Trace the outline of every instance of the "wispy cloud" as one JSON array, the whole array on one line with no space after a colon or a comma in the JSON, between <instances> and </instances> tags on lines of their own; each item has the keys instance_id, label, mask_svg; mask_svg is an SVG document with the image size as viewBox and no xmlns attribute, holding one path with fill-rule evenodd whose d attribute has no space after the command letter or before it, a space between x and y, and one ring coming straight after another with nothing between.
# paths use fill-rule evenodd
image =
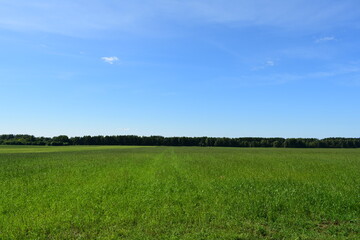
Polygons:
<instances>
[{"instance_id":1,"label":"wispy cloud","mask_svg":"<svg viewBox=\"0 0 360 240\"><path fill-rule=\"evenodd\" d=\"M267 60L266 62L261 65L253 67L251 70L254 71L256 71L271 67L273 67L277 64L274 63L276 62L272 60Z\"/></svg>"},{"instance_id":2,"label":"wispy cloud","mask_svg":"<svg viewBox=\"0 0 360 240\"><path fill-rule=\"evenodd\" d=\"M0 28L24 31L39 31L76 36L89 35L94 35L100 31L119 30L117 31L152 32L148 29L165 29L172 22L190 22L194 24L210 24L214 23L227 24L234 26L246 26L261 25L291 28L297 30L301 28L312 28L323 29L328 27L337 26L351 22L355 25L359 25L360 8L353 7L358 5L358 0L328 1L317 1L307 5L302 1L273 0L270 5L267 0L258 0L246 1L230 0L226 1L220 0L205 1L201 0L186 1L172 0L156 0L150 1L136 0L125 2L95 0L91 1L79 0L54 0L45 2L41 0L26 1L22 0L13 0L11 1L1 1L0 14Z\"/></svg>"},{"instance_id":3,"label":"wispy cloud","mask_svg":"<svg viewBox=\"0 0 360 240\"><path fill-rule=\"evenodd\" d=\"M349 63L348 65L344 65L332 66L332 70L328 70L312 72L302 73L287 73L285 72L273 74L263 74L260 72L255 74L243 75L237 77L221 78L216 80L223 85L226 86L227 84L232 87L236 86L241 87L252 87L261 86L278 85L287 84L292 82L299 81L310 82L323 80L326 81L330 81L335 84L348 85L359 86L360 80L359 76L360 72L360 65L357 63Z\"/></svg>"},{"instance_id":4,"label":"wispy cloud","mask_svg":"<svg viewBox=\"0 0 360 240\"><path fill-rule=\"evenodd\" d=\"M314 41L317 43L327 42L332 41L336 41L336 38L332 36L327 36L325 37L319 38Z\"/></svg>"},{"instance_id":5,"label":"wispy cloud","mask_svg":"<svg viewBox=\"0 0 360 240\"><path fill-rule=\"evenodd\" d=\"M266 61L266 66L273 67L271 66L275 66L275 62L271 60L267 60L269 61Z\"/></svg>"},{"instance_id":6,"label":"wispy cloud","mask_svg":"<svg viewBox=\"0 0 360 240\"><path fill-rule=\"evenodd\" d=\"M114 64L114 63L119 61L119 58L115 56L111 57L102 57L101 59L105 62L110 64Z\"/></svg>"}]
</instances>

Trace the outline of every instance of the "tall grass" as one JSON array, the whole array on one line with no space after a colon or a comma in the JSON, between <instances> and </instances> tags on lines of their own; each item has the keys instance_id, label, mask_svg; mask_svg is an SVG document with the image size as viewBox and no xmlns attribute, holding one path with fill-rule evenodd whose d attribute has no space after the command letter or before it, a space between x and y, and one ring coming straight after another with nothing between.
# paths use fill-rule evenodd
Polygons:
<instances>
[{"instance_id":1,"label":"tall grass","mask_svg":"<svg viewBox=\"0 0 360 240\"><path fill-rule=\"evenodd\" d=\"M263 149L174 147L33 147L0 147L0 239L233 239L358 239L360 234L360 149Z\"/></svg>"}]
</instances>

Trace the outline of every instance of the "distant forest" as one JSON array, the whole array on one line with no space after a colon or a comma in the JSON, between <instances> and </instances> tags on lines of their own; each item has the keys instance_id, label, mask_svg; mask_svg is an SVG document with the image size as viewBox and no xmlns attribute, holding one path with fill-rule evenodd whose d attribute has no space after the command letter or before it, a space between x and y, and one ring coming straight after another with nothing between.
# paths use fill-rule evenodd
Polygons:
<instances>
[{"instance_id":1,"label":"distant forest","mask_svg":"<svg viewBox=\"0 0 360 240\"><path fill-rule=\"evenodd\" d=\"M215 146L224 147L264 147L287 148L360 148L360 138L326 138L322 139L310 138L265 138L251 137L229 138L207 137L174 137L152 136L118 135L120 136L97 136L69 137L65 135L56 136L51 138L47 137L37 137L30 135L23 135L5 134L0 136L0 145L38 145L57 146L80 145L128 145L151 146L194 146L211 147Z\"/></svg>"}]
</instances>

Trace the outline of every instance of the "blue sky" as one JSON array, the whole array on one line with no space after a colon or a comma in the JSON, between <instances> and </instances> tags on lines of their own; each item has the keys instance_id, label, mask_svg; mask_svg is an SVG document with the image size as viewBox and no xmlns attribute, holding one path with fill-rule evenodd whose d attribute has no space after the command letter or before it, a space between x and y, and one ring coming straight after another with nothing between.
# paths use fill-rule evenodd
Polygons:
<instances>
[{"instance_id":1,"label":"blue sky","mask_svg":"<svg viewBox=\"0 0 360 240\"><path fill-rule=\"evenodd\" d=\"M31 0L0 0L0 133L26 133L38 136L71 135L116 135L121 134L183 136L216 136L239 137L243 136L282 137L360 137L360 2L356 0L333 1L329 0L249 0L245 1L237 0L182 1L178 0L129 1L111 0Z\"/></svg>"}]
</instances>

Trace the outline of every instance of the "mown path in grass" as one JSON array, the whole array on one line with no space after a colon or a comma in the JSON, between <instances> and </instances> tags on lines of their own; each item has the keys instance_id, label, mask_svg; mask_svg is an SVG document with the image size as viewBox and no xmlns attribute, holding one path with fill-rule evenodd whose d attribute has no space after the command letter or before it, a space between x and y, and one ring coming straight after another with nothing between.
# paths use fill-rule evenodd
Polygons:
<instances>
[{"instance_id":1,"label":"mown path in grass","mask_svg":"<svg viewBox=\"0 0 360 240\"><path fill-rule=\"evenodd\" d=\"M84 151L99 150L124 149L133 148L139 148L139 146L120 146L122 147L116 146L58 146L54 147L44 146L33 146L29 145L27 146L5 145L0 145L0 154L11 153L34 153L53 152L57 152L55 153L64 152ZM149 146L141 146L141 148L145 148Z\"/></svg>"},{"instance_id":2,"label":"mown path in grass","mask_svg":"<svg viewBox=\"0 0 360 240\"><path fill-rule=\"evenodd\" d=\"M360 151L356 149L251 149L229 148L163 147L85 147L20 147L0 148L0 239L234 239L357 239L360 233Z\"/></svg>"}]
</instances>

